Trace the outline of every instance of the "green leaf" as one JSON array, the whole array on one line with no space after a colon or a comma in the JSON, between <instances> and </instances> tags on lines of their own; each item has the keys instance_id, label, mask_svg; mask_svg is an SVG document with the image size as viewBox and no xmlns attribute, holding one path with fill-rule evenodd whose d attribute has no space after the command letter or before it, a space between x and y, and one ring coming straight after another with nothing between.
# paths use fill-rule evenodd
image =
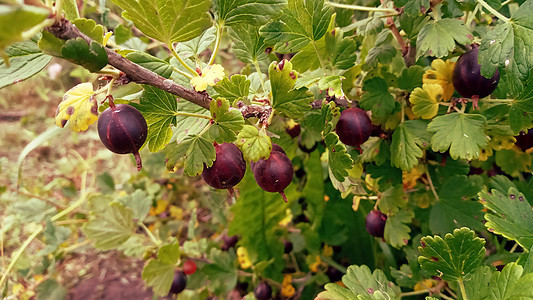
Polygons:
<instances>
[{"instance_id":1,"label":"green leaf","mask_svg":"<svg viewBox=\"0 0 533 300\"><path fill-rule=\"evenodd\" d=\"M127 27L121 24L115 28L114 32L115 41L118 45L126 43L128 40L132 38L132 34L131 30Z\"/></svg>"},{"instance_id":2,"label":"green leaf","mask_svg":"<svg viewBox=\"0 0 533 300\"><path fill-rule=\"evenodd\" d=\"M213 139L214 138L216 143L225 143L223 142L232 143L237 139L237 132L243 128L244 122L243 116L239 110L231 107L231 110L229 101L224 98L218 98L211 101L210 106L211 114L214 122L209 129L209 133Z\"/></svg>"},{"instance_id":3,"label":"green leaf","mask_svg":"<svg viewBox=\"0 0 533 300\"><path fill-rule=\"evenodd\" d=\"M523 267L513 262L506 265L501 272L494 272L490 282L490 293L493 299L519 299L521 300L532 299L533 291L533 273L523 274Z\"/></svg>"},{"instance_id":4,"label":"green leaf","mask_svg":"<svg viewBox=\"0 0 533 300\"><path fill-rule=\"evenodd\" d=\"M178 43L176 47L176 51L182 59L186 59L190 57L198 57L200 53L206 50L216 39L216 27L212 26L197 37L186 42Z\"/></svg>"},{"instance_id":5,"label":"green leaf","mask_svg":"<svg viewBox=\"0 0 533 300\"><path fill-rule=\"evenodd\" d=\"M370 50L365 58L365 62L367 65L367 67L376 67L379 61L380 64L390 64L398 52L394 46L390 44L390 39L388 43L384 43L377 45Z\"/></svg>"},{"instance_id":6,"label":"green leaf","mask_svg":"<svg viewBox=\"0 0 533 300\"><path fill-rule=\"evenodd\" d=\"M110 250L118 247L132 236L135 234L135 226L133 220L133 213L131 209L118 202L110 202L106 209L97 213L91 213L90 221L83 226L82 229L87 238L95 242L95 247L102 250Z\"/></svg>"},{"instance_id":7,"label":"green leaf","mask_svg":"<svg viewBox=\"0 0 533 300\"><path fill-rule=\"evenodd\" d=\"M331 172L338 181L343 182L348 175L349 175L348 171L352 168L353 161L351 157L347 152L346 146L340 141L338 136L335 132L330 132L324 137L324 141L326 145L328 152L328 161Z\"/></svg>"},{"instance_id":8,"label":"green leaf","mask_svg":"<svg viewBox=\"0 0 533 300\"><path fill-rule=\"evenodd\" d=\"M533 2L527 0L514 13L511 17L511 22L503 22L495 26L483 36L479 52L479 56L478 60L481 65L481 74L490 78L498 68L505 69L510 68L515 76L511 76L509 80L515 83L511 85L523 86L521 82L525 81L533 65L533 59L530 54L533 49L533 27L531 23L530 17L533 12Z\"/></svg>"},{"instance_id":9,"label":"green leaf","mask_svg":"<svg viewBox=\"0 0 533 300\"><path fill-rule=\"evenodd\" d=\"M415 17L420 15L425 14L430 7L430 0L416 0L412 1L408 0L395 0L394 2L395 6L399 8L402 7L407 15L411 17Z\"/></svg>"},{"instance_id":10,"label":"green leaf","mask_svg":"<svg viewBox=\"0 0 533 300\"><path fill-rule=\"evenodd\" d=\"M314 100L313 95L305 88L294 89L294 86L298 77L298 73L292 67L292 63L286 59L277 64L276 62L271 63L269 67L269 75L272 92L272 98L271 102L272 108L284 114L289 118L297 119L303 117L304 114L311 109L310 103Z\"/></svg>"},{"instance_id":11,"label":"green leaf","mask_svg":"<svg viewBox=\"0 0 533 300\"><path fill-rule=\"evenodd\" d=\"M514 99L510 107L509 114L509 124L515 135L517 135L520 131L524 131L532 127L531 125L533 122L533 89L526 87L531 87L531 84L533 84L533 72L525 84L525 89L520 93L516 99Z\"/></svg>"},{"instance_id":12,"label":"green leaf","mask_svg":"<svg viewBox=\"0 0 533 300\"><path fill-rule=\"evenodd\" d=\"M205 265L201 268L201 272L206 275L210 282L209 286L211 290L218 294L223 294L228 292L234 288L237 283L238 275L237 267L235 265L236 257L234 251L223 251L212 247L207 257L212 263Z\"/></svg>"},{"instance_id":13,"label":"green leaf","mask_svg":"<svg viewBox=\"0 0 533 300\"><path fill-rule=\"evenodd\" d=\"M489 299L490 285L490 281L492 276L492 272L489 266L480 266L473 271L464 281L465 290L469 300L476 300Z\"/></svg>"},{"instance_id":14,"label":"green leaf","mask_svg":"<svg viewBox=\"0 0 533 300\"><path fill-rule=\"evenodd\" d=\"M233 235L238 234L240 238L239 244L247 249L252 263L275 258L275 263L269 268L273 268L279 272L278 277L281 275L281 270L284 266L283 257L283 244L281 241L281 228L279 224L286 214L285 211L287 208L279 194L266 192L259 187L255 181L251 172L247 172L243 181L241 192L240 196L231 208L233 219L230 224L228 234Z\"/></svg>"},{"instance_id":15,"label":"green leaf","mask_svg":"<svg viewBox=\"0 0 533 300\"><path fill-rule=\"evenodd\" d=\"M364 19L359 20L352 24L356 31L357 35L362 36L366 36L380 32L384 27L384 25L383 20L378 16L380 15L376 14L372 16Z\"/></svg>"},{"instance_id":16,"label":"green leaf","mask_svg":"<svg viewBox=\"0 0 533 300\"><path fill-rule=\"evenodd\" d=\"M240 24L230 27L229 34L233 42L232 49L237 59L245 63L252 64L257 61L257 62L266 60L267 56L265 52L267 46L264 38L259 33L259 28L248 24Z\"/></svg>"},{"instance_id":17,"label":"green leaf","mask_svg":"<svg viewBox=\"0 0 533 300\"><path fill-rule=\"evenodd\" d=\"M174 276L176 264L180 256L179 244L176 240L170 244L163 245L159 250L157 259L153 259L148 262L142 272L142 278L148 286L152 287L153 292L160 296L165 296L169 293Z\"/></svg>"},{"instance_id":18,"label":"green leaf","mask_svg":"<svg viewBox=\"0 0 533 300\"><path fill-rule=\"evenodd\" d=\"M144 52L135 51L127 54L125 58L130 60L135 63L154 72L155 73L168 79L173 74L173 68L170 64L163 60L159 59Z\"/></svg>"},{"instance_id":19,"label":"green leaf","mask_svg":"<svg viewBox=\"0 0 533 300\"><path fill-rule=\"evenodd\" d=\"M147 144L148 148L151 152L156 152L164 148L167 143L169 143L172 137L173 133L171 126L177 124L176 116L177 110L177 105L176 96L151 86L145 85L144 88L144 92L140 100L140 104L134 105L142 114L146 121L148 126Z\"/></svg>"},{"instance_id":20,"label":"green leaf","mask_svg":"<svg viewBox=\"0 0 533 300\"><path fill-rule=\"evenodd\" d=\"M425 119L431 119L437 115L439 107L439 103L443 98L443 90L440 84L423 84L422 88L418 87L414 89L409 98L412 105L412 110L415 116Z\"/></svg>"},{"instance_id":21,"label":"green leaf","mask_svg":"<svg viewBox=\"0 0 533 300\"><path fill-rule=\"evenodd\" d=\"M410 128L403 123L398 126L395 130L392 137L391 152L391 164L395 167L402 169L404 171L409 171L418 164L418 158L421 158L423 156L423 152L420 148L415 141L416 135L410 131Z\"/></svg>"},{"instance_id":22,"label":"green leaf","mask_svg":"<svg viewBox=\"0 0 533 300\"><path fill-rule=\"evenodd\" d=\"M481 263L485 254L485 249L484 247L485 241L476 236L474 231L464 228L454 230L453 234L449 233L445 235L444 239L439 236L432 237L428 236L421 239L421 246L417 248L421 254L418 259L422 268L430 274L438 276L444 280L448 280L452 281L461 280L475 270Z\"/></svg>"},{"instance_id":23,"label":"green leaf","mask_svg":"<svg viewBox=\"0 0 533 300\"><path fill-rule=\"evenodd\" d=\"M319 294L316 299L320 300L337 299L386 299L397 300L401 299L401 289L388 279L381 269L377 269L372 273L366 265L359 266L353 265L348 267L346 275L343 276L342 281L346 287L342 287L339 285L332 283L325 284L326 291Z\"/></svg>"},{"instance_id":24,"label":"green leaf","mask_svg":"<svg viewBox=\"0 0 533 300\"><path fill-rule=\"evenodd\" d=\"M108 61L108 57L104 47L96 42L92 41L90 46L83 38L79 37L77 38L68 40L61 49L61 53L62 57L74 63L82 66L91 72L96 72L100 70L107 65Z\"/></svg>"},{"instance_id":25,"label":"green leaf","mask_svg":"<svg viewBox=\"0 0 533 300\"><path fill-rule=\"evenodd\" d=\"M320 80L318 82L318 89L328 91L328 95L332 97L336 97L338 99L344 99L345 97L344 93L342 89L342 80L345 78L341 76L322 76Z\"/></svg>"},{"instance_id":26,"label":"green leaf","mask_svg":"<svg viewBox=\"0 0 533 300\"><path fill-rule=\"evenodd\" d=\"M219 97L222 97L233 103L235 101L242 100L249 95L249 90L251 82L247 79L245 75L234 74L236 75L232 75L230 79L226 77L222 80L218 82L214 87L215 91L217 92Z\"/></svg>"},{"instance_id":27,"label":"green leaf","mask_svg":"<svg viewBox=\"0 0 533 300\"><path fill-rule=\"evenodd\" d=\"M118 201L124 205L132 210L134 219L137 219L138 222L142 222L150 210L152 203L152 197L147 194L144 190L138 189L131 193L126 196L119 199Z\"/></svg>"},{"instance_id":28,"label":"green leaf","mask_svg":"<svg viewBox=\"0 0 533 300\"><path fill-rule=\"evenodd\" d=\"M329 6L325 6L323 0L295 0L289 2L288 7L284 9L282 14L278 20L261 27L260 32L261 36L265 37L267 44L275 44L275 51L282 53L296 52L311 42L317 41L325 34L332 15L333 9Z\"/></svg>"},{"instance_id":29,"label":"green leaf","mask_svg":"<svg viewBox=\"0 0 533 300\"><path fill-rule=\"evenodd\" d=\"M65 18L71 21L76 19L80 17L79 14L79 12L76 0L67 0L63 2L63 9L65 12Z\"/></svg>"},{"instance_id":30,"label":"green leaf","mask_svg":"<svg viewBox=\"0 0 533 300\"><path fill-rule=\"evenodd\" d=\"M406 37L410 40L416 39L421 29L427 24L431 17L427 15L422 15L415 18L410 17L406 14L402 14L400 17L400 29L406 33Z\"/></svg>"},{"instance_id":31,"label":"green leaf","mask_svg":"<svg viewBox=\"0 0 533 300\"><path fill-rule=\"evenodd\" d=\"M244 125L242 129L238 135L236 145L240 148L243 153L244 158L248 161L252 161L256 162L260 159L267 159L270 155L272 148L272 143L270 138L264 130L259 131L256 127L249 125Z\"/></svg>"},{"instance_id":32,"label":"green leaf","mask_svg":"<svg viewBox=\"0 0 533 300\"><path fill-rule=\"evenodd\" d=\"M251 24L255 26L265 24L281 12L281 11L287 4L287 0L213 0L213 9L218 23L230 26L243 23Z\"/></svg>"},{"instance_id":33,"label":"green leaf","mask_svg":"<svg viewBox=\"0 0 533 300\"><path fill-rule=\"evenodd\" d=\"M184 171L189 176L195 176L199 174L203 171L205 164L207 167L211 167L216 157L216 152L213 144L213 140L208 138L203 135L189 135L181 142L167 150L167 157L174 162L184 157L185 161ZM174 167L175 164L171 166Z\"/></svg>"},{"instance_id":34,"label":"green leaf","mask_svg":"<svg viewBox=\"0 0 533 300\"><path fill-rule=\"evenodd\" d=\"M0 89L7 86L24 80L40 72L50 61L52 57L42 53L33 40L27 40L27 41L16 43L6 48L5 51L9 58L10 67L6 66L3 60L0 60Z\"/></svg>"},{"instance_id":35,"label":"green leaf","mask_svg":"<svg viewBox=\"0 0 533 300\"><path fill-rule=\"evenodd\" d=\"M410 238L409 234L411 230L408 225L410 224L415 215L413 211L404 209L393 215L389 215L386 222L384 233L384 237L387 242L392 246L396 248L400 248L407 245Z\"/></svg>"},{"instance_id":36,"label":"green leaf","mask_svg":"<svg viewBox=\"0 0 533 300\"><path fill-rule=\"evenodd\" d=\"M531 167L532 159L531 154L516 150L512 149L512 150L501 149L495 153L495 159L496 165L500 167L504 172L514 177L519 177L523 172L526 173L531 171Z\"/></svg>"},{"instance_id":37,"label":"green leaf","mask_svg":"<svg viewBox=\"0 0 533 300\"><path fill-rule=\"evenodd\" d=\"M0 5L0 28L3 28L0 32L0 54L8 45L25 40L28 38L25 33L41 23L50 15L50 11L47 9L30 5L4 5Z\"/></svg>"},{"instance_id":38,"label":"green leaf","mask_svg":"<svg viewBox=\"0 0 533 300\"><path fill-rule=\"evenodd\" d=\"M89 37L94 40L100 44L103 44L104 36L104 29L102 25L98 24L93 20L91 19L80 18L75 20L74 19L73 23L78 29Z\"/></svg>"},{"instance_id":39,"label":"green leaf","mask_svg":"<svg viewBox=\"0 0 533 300\"><path fill-rule=\"evenodd\" d=\"M187 41L199 36L206 29L211 26L212 22L209 14L209 10L211 6L211 0L197 0L193 1L183 0L137 0L133 1L127 0L112 0L112 2L124 10L122 14L125 18L132 21L138 29L146 35L167 44Z\"/></svg>"},{"instance_id":40,"label":"green leaf","mask_svg":"<svg viewBox=\"0 0 533 300\"><path fill-rule=\"evenodd\" d=\"M184 115L177 115L177 125L173 128L174 134L171 141L176 141L179 143L185 139L188 136L199 134L208 124L210 120L206 118L201 118L192 116ZM183 100L178 99L177 107L179 112L183 112L188 113L205 115L206 116L210 116L210 111L193 103L189 101Z\"/></svg>"},{"instance_id":41,"label":"green leaf","mask_svg":"<svg viewBox=\"0 0 533 300\"><path fill-rule=\"evenodd\" d=\"M395 100L393 96L388 92L388 87L386 81L380 77L375 77L368 80L363 83L363 89L366 93L363 94L359 103L360 107L366 110L372 110L372 114L376 115L381 116L387 115L393 112L395 107Z\"/></svg>"},{"instance_id":42,"label":"green leaf","mask_svg":"<svg viewBox=\"0 0 533 300\"><path fill-rule=\"evenodd\" d=\"M517 189L513 187L508 190L507 195L498 190L493 189L490 194L484 191L480 192L479 198L485 207L491 211L485 214L486 221L485 226L492 232L501 235L509 239L514 240L525 249L530 249L533 245L533 212L529 203L522 193L519 193Z\"/></svg>"},{"instance_id":43,"label":"green leaf","mask_svg":"<svg viewBox=\"0 0 533 300\"><path fill-rule=\"evenodd\" d=\"M363 152L358 158L363 162L374 162L378 165L382 165L386 161L389 159L390 153L390 149L389 145L385 140L378 137L370 137L365 143L360 146Z\"/></svg>"},{"instance_id":44,"label":"green leaf","mask_svg":"<svg viewBox=\"0 0 533 300\"><path fill-rule=\"evenodd\" d=\"M458 227L466 226L473 229L478 230L484 229L481 222L482 209L482 205L473 199L483 187L483 183L481 177L468 177L464 175L455 175L445 180L439 188L439 197L440 201L435 204L431 209L430 218L430 228L433 233L442 235Z\"/></svg>"},{"instance_id":45,"label":"green leaf","mask_svg":"<svg viewBox=\"0 0 533 300\"><path fill-rule=\"evenodd\" d=\"M435 151L444 152L450 149L450 155L454 160L458 158L469 160L479 158L480 148L486 148L488 138L483 131L487 123L485 116L474 114L452 113L446 115L435 117L428 126L428 131L434 133L431 139L432 149Z\"/></svg>"},{"instance_id":46,"label":"green leaf","mask_svg":"<svg viewBox=\"0 0 533 300\"><path fill-rule=\"evenodd\" d=\"M51 221L47 220L46 226L43 232L43 235L46 246L38 253L42 255L51 253L57 249L63 243L70 237L71 232L70 228L61 226L55 226Z\"/></svg>"},{"instance_id":47,"label":"green leaf","mask_svg":"<svg viewBox=\"0 0 533 300\"><path fill-rule=\"evenodd\" d=\"M447 19L441 19L432 23L428 23L421 29L416 42L417 53L416 58L417 59L424 55L434 56L440 58L448 55L455 47L456 42L461 45L465 45L471 42L473 37L472 35L462 21L457 19Z\"/></svg>"},{"instance_id":48,"label":"green leaf","mask_svg":"<svg viewBox=\"0 0 533 300\"><path fill-rule=\"evenodd\" d=\"M67 291L65 287L53 279L48 279L38 284L36 291L37 292L36 299L39 300L61 300L65 299L67 295Z\"/></svg>"}]
</instances>

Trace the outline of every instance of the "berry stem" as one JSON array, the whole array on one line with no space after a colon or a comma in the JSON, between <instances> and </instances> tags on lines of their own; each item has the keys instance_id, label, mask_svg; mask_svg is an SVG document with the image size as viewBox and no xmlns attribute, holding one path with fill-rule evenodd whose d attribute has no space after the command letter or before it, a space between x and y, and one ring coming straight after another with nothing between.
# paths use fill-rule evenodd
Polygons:
<instances>
[{"instance_id":1,"label":"berry stem","mask_svg":"<svg viewBox=\"0 0 533 300\"><path fill-rule=\"evenodd\" d=\"M506 17L493 8L487 3L483 0L478 0L476 1L480 4L491 13L499 19L504 22L509 23L510 21L510 19Z\"/></svg>"},{"instance_id":2,"label":"berry stem","mask_svg":"<svg viewBox=\"0 0 533 300\"><path fill-rule=\"evenodd\" d=\"M137 167L137 170L140 171L141 171L142 167L142 162L141 157L138 151L137 151L133 153L134 155Z\"/></svg>"},{"instance_id":3,"label":"berry stem","mask_svg":"<svg viewBox=\"0 0 533 300\"><path fill-rule=\"evenodd\" d=\"M285 191L282 191L278 193L281 194L281 195L283 199L287 204L288 200L285 193L283 192Z\"/></svg>"},{"instance_id":4,"label":"berry stem","mask_svg":"<svg viewBox=\"0 0 533 300\"><path fill-rule=\"evenodd\" d=\"M182 65L192 74L195 76L199 76L199 74L184 61L175 50L173 44L171 43L170 42L167 46L170 50L173 55L180 63Z\"/></svg>"}]
</instances>

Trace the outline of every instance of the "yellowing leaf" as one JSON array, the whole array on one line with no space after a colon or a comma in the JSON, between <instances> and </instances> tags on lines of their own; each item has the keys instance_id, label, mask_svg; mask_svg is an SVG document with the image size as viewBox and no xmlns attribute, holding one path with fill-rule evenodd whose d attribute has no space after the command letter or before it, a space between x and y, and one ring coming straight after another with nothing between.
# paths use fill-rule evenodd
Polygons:
<instances>
[{"instance_id":1,"label":"yellowing leaf","mask_svg":"<svg viewBox=\"0 0 533 300\"><path fill-rule=\"evenodd\" d=\"M223 79L225 75L224 72L224 67L220 65L214 64L203 69L200 76L193 77L190 81L190 83L194 88L198 92L207 90L207 86L213 86L219 81Z\"/></svg>"},{"instance_id":2,"label":"yellowing leaf","mask_svg":"<svg viewBox=\"0 0 533 300\"><path fill-rule=\"evenodd\" d=\"M246 269L251 267L252 264L251 263L248 253L247 249L243 247L239 247L236 252L237 253L238 261L242 269Z\"/></svg>"},{"instance_id":3,"label":"yellowing leaf","mask_svg":"<svg viewBox=\"0 0 533 300\"><path fill-rule=\"evenodd\" d=\"M440 84L423 84L423 88L415 88L411 95L409 99L413 105L412 110L415 116L425 119L430 119L437 115L439 103L437 103L443 99L443 90Z\"/></svg>"},{"instance_id":4,"label":"yellowing leaf","mask_svg":"<svg viewBox=\"0 0 533 300\"><path fill-rule=\"evenodd\" d=\"M453 95L454 89L452 81L452 77L455 63L449 60L445 61L441 59L435 59L431 64L432 69L426 71L423 76L423 84L438 84L442 86L443 92L443 101L449 101Z\"/></svg>"},{"instance_id":5,"label":"yellowing leaf","mask_svg":"<svg viewBox=\"0 0 533 300\"><path fill-rule=\"evenodd\" d=\"M288 298L292 297L295 293L295 289L293 285L291 284L292 282L292 276L288 274L286 274L283 279L281 293L281 295L286 297Z\"/></svg>"},{"instance_id":6,"label":"yellowing leaf","mask_svg":"<svg viewBox=\"0 0 533 300\"><path fill-rule=\"evenodd\" d=\"M98 107L93 88L91 83L82 83L72 88L66 92L61 103L59 105L56 114L56 125L62 128L66 125L67 121L69 121L69 128L76 132L86 131L90 125L97 121L98 117Z\"/></svg>"}]
</instances>

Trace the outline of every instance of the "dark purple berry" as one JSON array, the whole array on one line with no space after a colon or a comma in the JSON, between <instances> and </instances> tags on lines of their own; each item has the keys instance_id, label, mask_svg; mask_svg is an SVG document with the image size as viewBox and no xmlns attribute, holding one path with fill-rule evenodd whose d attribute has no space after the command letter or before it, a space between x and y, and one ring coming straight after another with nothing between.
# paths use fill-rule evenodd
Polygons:
<instances>
[{"instance_id":1,"label":"dark purple berry","mask_svg":"<svg viewBox=\"0 0 533 300\"><path fill-rule=\"evenodd\" d=\"M231 188L240 182L244 176L246 169L246 163L240 150L236 145L229 143L224 143L215 145L216 154L216 158L211 167L204 166L204 169L202 173L202 177L206 183L215 188L220 189L227 189Z\"/></svg>"},{"instance_id":2,"label":"dark purple berry","mask_svg":"<svg viewBox=\"0 0 533 300\"><path fill-rule=\"evenodd\" d=\"M170 293L173 294L178 294L183 291L186 287L187 281L187 277L183 271L177 270L175 273L172 284L170 289Z\"/></svg>"},{"instance_id":3,"label":"dark purple berry","mask_svg":"<svg viewBox=\"0 0 533 300\"><path fill-rule=\"evenodd\" d=\"M292 138L294 138L300 135L301 131L301 128L299 124L295 124L291 127L286 127L285 132Z\"/></svg>"},{"instance_id":4,"label":"dark purple berry","mask_svg":"<svg viewBox=\"0 0 533 300\"><path fill-rule=\"evenodd\" d=\"M342 280L343 275L345 275L342 272L335 268L331 266L328 266L328 268L325 272L331 282L336 282Z\"/></svg>"},{"instance_id":5,"label":"dark purple berry","mask_svg":"<svg viewBox=\"0 0 533 300\"><path fill-rule=\"evenodd\" d=\"M487 78L481 75L480 69L481 67L478 62L478 57L479 49L477 45L471 50L466 52L460 56L455 65L452 77L452 82L454 87L461 96L467 98L471 98L476 95L479 98L483 98L491 94L496 88L500 78L498 70L495 73L491 78Z\"/></svg>"},{"instance_id":6,"label":"dark purple berry","mask_svg":"<svg viewBox=\"0 0 533 300\"><path fill-rule=\"evenodd\" d=\"M516 140L515 145L519 147L524 152L530 148L533 147L533 129L529 129L526 134L523 132L516 136L515 135Z\"/></svg>"},{"instance_id":7,"label":"dark purple berry","mask_svg":"<svg viewBox=\"0 0 533 300\"><path fill-rule=\"evenodd\" d=\"M365 222L365 226L368 233L373 236L378 237L383 237L384 235L384 231L387 218L387 215L378 210L372 210L367 216Z\"/></svg>"},{"instance_id":8,"label":"dark purple berry","mask_svg":"<svg viewBox=\"0 0 533 300\"><path fill-rule=\"evenodd\" d=\"M272 144L272 148L271 153L275 151L280 152L284 154L286 154L286 153L282 147L277 144L273 143ZM250 163L250 167L253 172L254 167L256 163L256 162L251 161Z\"/></svg>"},{"instance_id":9,"label":"dark purple berry","mask_svg":"<svg viewBox=\"0 0 533 300\"><path fill-rule=\"evenodd\" d=\"M288 254L289 253L293 250L293 243L289 241L285 240L283 241L284 245L284 253Z\"/></svg>"},{"instance_id":10,"label":"dark purple berry","mask_svg":"<svg viewBox=\"0 0 533 300\"><path fill-rule=\"evenodd\" d=\"M372 131L372 124L370 119L364 110L357 108L350 108L341 112L340 118L336 126L336 132L339 137L340 141L347 145L358 147L366 141L368 140Z\"/></svg>"},{"instance_id":11,"label":"dark purple berry","mask_svg":"<svg viewBox=\"0 0 533 300\"><path fill-rule=\"evenodd\" d=\"M103 111L99 118L97 127L99 136L103 144L112 152L119 154L133 153L135 156L138 170L142 169L142 164L140 156L138 152L144 143L147 137L147 124L143 116L137 109L132 106L124 104L113 105Z\"/></svg>"},{"instance_id":12,"label":"dark purple berry","mask_svg":"<svg viewBox=\"0 0 533 300\"><path fill-rule=\"evenodd\" d=\"M254 293L255 297L259 300L266 300L271 299L272 295L272 290L269 284L263 281L261 282L260 282L254 291Z\"/></svg>"},{"instance_id":13,"label":"dark purple berry","mask_svg":"<svg viewBox=\"0 0 533 300\"><path fill-rule=\"evenodd\" d=\"M234 247L238 241L239 239L240 238L236 235L232 236L228 236L224 235L222 239L224 243L223 244L221 248L223 251L227 251L230 248Z\"/></svg>"},{"instance_id":14,"label":"dark purple berry","mask_svg":"<svg viewBox=\"0 0 533 300\"><path fill-rule=\"evenodd\" d=\"M268 192L276 192L280 193L285 201L288 201L284 193L284 189L291 183L294 173L292 163L291 161L284 153L276 151L272 151L270 157L265 160L261 159L255 163L252 170L256 181L262 189Z\"/></svg>"}]
</instances>

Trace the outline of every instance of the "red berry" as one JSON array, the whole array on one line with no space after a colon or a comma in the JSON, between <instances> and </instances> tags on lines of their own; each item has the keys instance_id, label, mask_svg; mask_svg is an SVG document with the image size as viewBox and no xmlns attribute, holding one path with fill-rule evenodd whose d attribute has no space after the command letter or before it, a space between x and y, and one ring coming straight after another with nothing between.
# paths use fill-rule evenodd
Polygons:
<instances>
[{"instance_id":1,"label":"red berry","mask_svg":"<svg viewBox=\"0 0 533 300\"><path fill-rule=\"evenodd\" d=\"M372 129L372 124L370 119L364 110L357 108L349 108L342 111L338 122L336 126L336 132L339 137L340 141L347 145L358 147L366 141L367 141L370 136Z\"/></svg>"},{"instance_id":2,"label":"red berry","mask_svg":"<svg viewBox=\"0 0 533 300\"><path fill-rule=\"evenodd\" d=\"M252 170L256 181L262 189L268 192L279 192L283 197L286 202L287 200L283 190L291 183L294 173L291 160L282 152L272 151L270 157L265 160L261 159L254 164Z\"/></svg>"},{"instance_id":3,"label":"red berry","mask_svg":"<svg viewBox=\"0 0 533 300\"><path fill-rule=\"evenodd\" d=\"M99 136L103 144L112 152L119 154L133 153L136 157L138 171L142 168L140 156L138 152L144 143L147 137L147 124L143 116L137 109L132 106L124 104L119 104L108 108L102 112L99 118L97 127Z\"/></svg>"},{"instance_id":4,"label":"red berry","mask_svg":"<svg viewBox=\"0 0 533 300\"><path fill-rule=\"evenodd\" d=\"M186 260L183 266L183 271L186 275L190 275L195 273L197 269L197 266L195 262L191 260Z\"/></svg>"},{"instance_id":5,"label":"red berry","mask_svg":"<svg viewBox=\"0 0 533 300\"><path fill-rule=\"evenodd\" d=\"M202 177L206 183L215 188L220 189L227 189L231 188L240 182L244 176L246 169L246 163L240 150L236 145L229 143L224 143L215 145L216 154L216 158L212 166L208 168L204 166L204 170L202 174Z\"/></svg>"},{"instance_id":6,"label":"red berry","mask_svg":"<svg viewBox=\"0 0 533 300\"><path fill-rule=\"evenodd\" d=\"M365 221L365 225L367 232L373 236L378 237L383 237L384 235L384 231L387 218L387 215L382 213L381 211L376 210L372 210L367 216Z\"/></svg>"},{"instance_id":7,"label":"red berry","mask_svg":"<svg viewBox=\"0 0 533 300\"><path fill-rule=\"evenodd\" d=\"M477 45L473 49L461 55L457 61L453 71L452 82L454 87L460 95L466 98L471 98L474 96L478 96L479 98L483 98L491 94L496 88L500 78L498 70L495 73L491 78L487 78L481 75L480 69L481 67L478 62L478 57L479 49Z\"/></svg>"}]
</instances>

